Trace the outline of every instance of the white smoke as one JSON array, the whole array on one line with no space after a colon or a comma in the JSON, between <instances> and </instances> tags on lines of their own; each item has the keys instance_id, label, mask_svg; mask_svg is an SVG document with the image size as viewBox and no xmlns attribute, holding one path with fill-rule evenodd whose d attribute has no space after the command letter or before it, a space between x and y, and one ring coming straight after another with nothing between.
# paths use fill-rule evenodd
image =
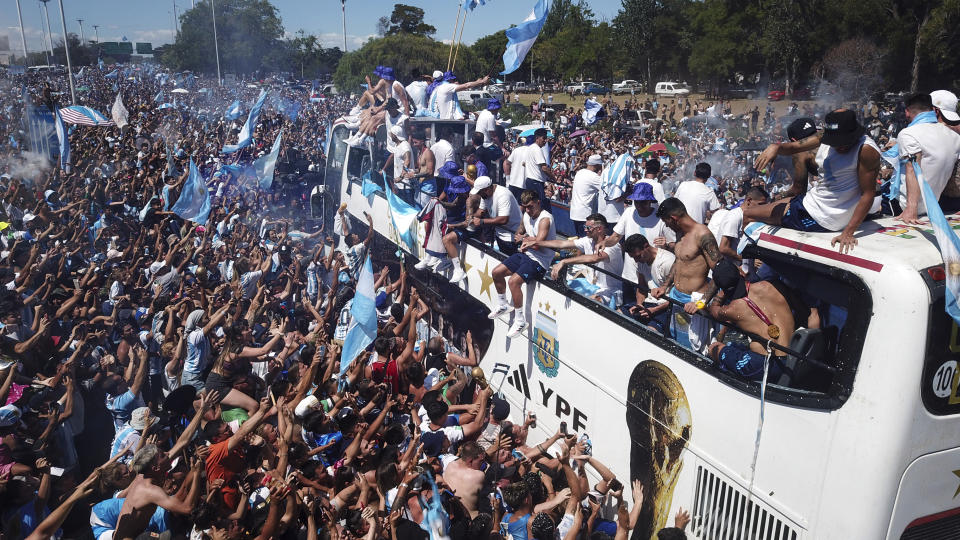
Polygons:
<instances>
[{"instance_id":1,"label":"white smoke","mask_svg":"<svg viewBox=\"0 0 960 540\"><path fill-rule=\"evenodd\" d=\"M25 151L12 157L8 163L8 168L9 172L13 178L20 178L28 182L39 180L41 176L51 169L52 165L47 157L43 154L31 151Z\"/></svg>"}]
</instances>

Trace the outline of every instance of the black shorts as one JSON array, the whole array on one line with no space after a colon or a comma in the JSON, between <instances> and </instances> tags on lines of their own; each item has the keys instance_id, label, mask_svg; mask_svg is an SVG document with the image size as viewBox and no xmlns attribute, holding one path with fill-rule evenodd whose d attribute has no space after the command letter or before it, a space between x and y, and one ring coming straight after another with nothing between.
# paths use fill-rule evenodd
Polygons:
<instances>
[{"instance_id":1,"label":"black shorts","mask_svg":"<svg viewBox=\"0 0 960 540\"><path fill-rule=\"evenodd\" d=\"M827 229L821 226L812 218L803 205L804 193L793 197L790 201L787 209L782 218L781 223L783 227L806 232L829 232Z\"/></svg>"},{"instance_id":2,"label":"black shorts","mask_svg":"<svg viewBox=\"0 0 960 540\"><path fill-rule=\"evenodd\" d=\"M523 253L515 253L502 262L510 271L520 276L526 282L538 280L544 276L546 271L545 268Z\"/></svg>"},{"instance_id":3,"label":"black shorts","mask_svg":"<svg viewBox=\"0 0 960 540\"><path fill-rule=\"evenodd\" d=\"M733 372L751 380L761 380L763 376L763 367L767 355L754 352L747 346L736 343L732 343L723 348L718 355L719 367L723 370ZM768 381L775 382L779 379L783 372L781 359L774 355L770 359L768 374Z\"/></svg>"}]
</instances>

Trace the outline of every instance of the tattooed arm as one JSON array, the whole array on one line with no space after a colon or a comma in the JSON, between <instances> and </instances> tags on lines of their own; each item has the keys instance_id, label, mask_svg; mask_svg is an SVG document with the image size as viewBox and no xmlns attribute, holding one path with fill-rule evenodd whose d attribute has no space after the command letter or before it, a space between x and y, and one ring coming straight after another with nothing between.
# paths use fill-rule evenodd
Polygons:
<instances>
[{"instance_id":1,"label":"tattooed arm","mask_svg":"<svg viewBox=\"0 0 960 540\"><path fill-rule=\"evenodd\" d=\"M699 244L701 252L709 269L715 268L722 258L719 247L715 238L709 230L704 230L699 239ZM710 304L717 292L718 288L714 280L710 280L705 291L703 300L705 304Z\"/></svg>"}]
</instances>

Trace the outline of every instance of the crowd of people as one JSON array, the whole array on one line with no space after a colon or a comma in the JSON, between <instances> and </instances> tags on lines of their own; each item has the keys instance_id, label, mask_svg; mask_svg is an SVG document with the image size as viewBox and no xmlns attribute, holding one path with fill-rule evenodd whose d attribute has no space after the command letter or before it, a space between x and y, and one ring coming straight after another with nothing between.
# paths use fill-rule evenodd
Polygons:
<instances>
[{"instance_id":1,"label":"crowd of people","mask_svg":"<svg viewBox=\"0 0 960 540\"><path fill-rule=\"evenodd\" d=\"M0 303L0 525L4 538L297 538L481 539L625 538L637 524L644 504L641 485L617 478L594 454L587 434L536 431L536 417L514 410L486 384L471 334L463 344L448 342L427 324L431 311L404 267L377 261L376 276L377 339L357 358L340 358L352 321L352 304L372 248L373 228L356 228L340 209L331 226L309 218L308 177L324 169L328 126L356 103L347 97L320 96L274 81L222 86L207 78L128 66L107 66L77 75L79 105L109 111L119 92L129 112L128 126L70 124L68 163L40 154L34 132L19 120L34 109L52 117L70 103L67 76L29 74L0 79L0 191L2 199L0 272L6 277ZM252 131L253 142L231 154L220 151L239 137L245 118L228 119L236 102L252 104L263 87L272 93ZM195 163L212 209L204 223L177 214ZM282 131L279 174L265 186L251 160L266 155ZM682 510L660 538L682 538L690 516ZM461 186L460 195L483 189L481 182Z\"/></svg>"}]
</instances>

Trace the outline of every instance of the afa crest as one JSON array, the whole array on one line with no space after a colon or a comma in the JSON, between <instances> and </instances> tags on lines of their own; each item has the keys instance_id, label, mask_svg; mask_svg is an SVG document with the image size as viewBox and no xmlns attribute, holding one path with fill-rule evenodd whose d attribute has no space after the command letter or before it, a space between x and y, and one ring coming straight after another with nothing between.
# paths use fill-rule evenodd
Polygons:
<instances>
[{"instance_id":1,"label":"afa crest","mask_svg":"<svg viewBox=\"0 0 960 540\"><path fill-rule=\"evenodd\" d=\"M557 377L559 365L559 342L557 336L558 332L556 320L543 311L537 311L534 326L534 355L536 364L540 370L549 377ZM549 311L549 304L545 308Z\"/></svg>"}]
</instances>

